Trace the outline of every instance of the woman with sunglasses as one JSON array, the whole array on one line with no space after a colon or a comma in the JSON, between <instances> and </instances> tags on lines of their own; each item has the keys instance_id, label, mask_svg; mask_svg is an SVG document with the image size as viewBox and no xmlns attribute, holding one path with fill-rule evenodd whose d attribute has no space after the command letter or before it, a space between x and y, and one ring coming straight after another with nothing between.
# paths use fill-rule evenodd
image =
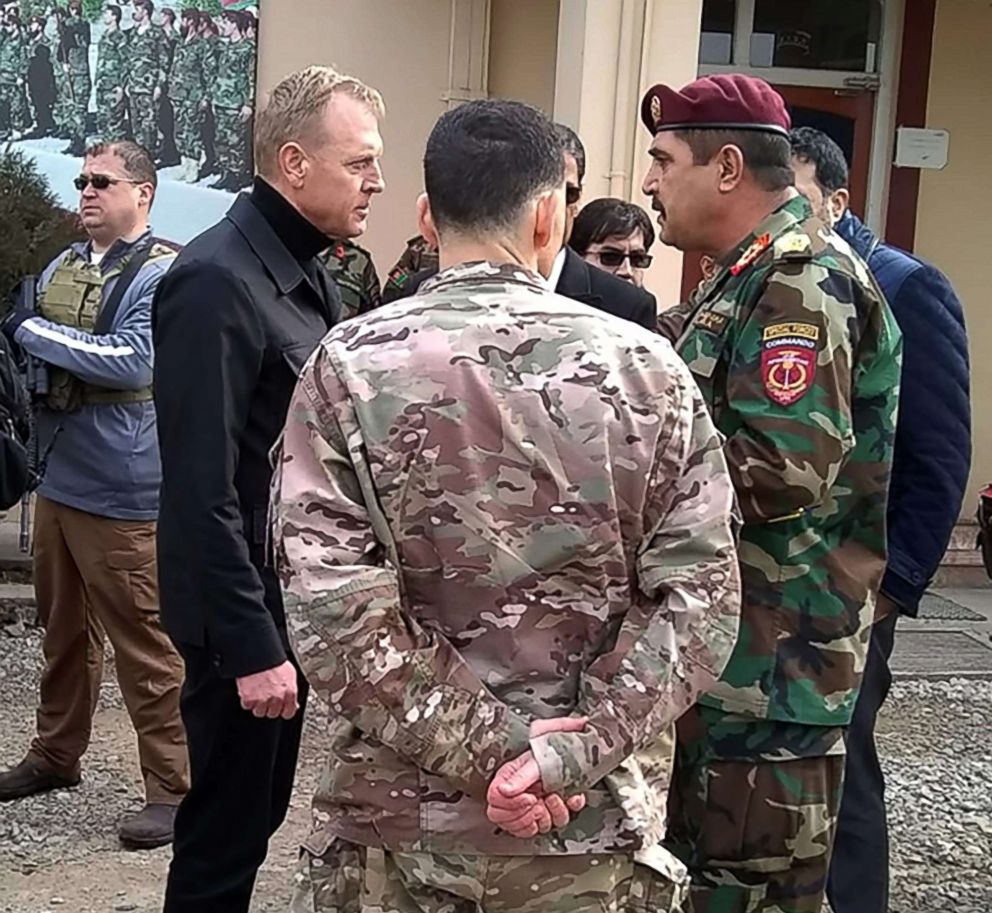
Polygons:
<instances>
[{"instance_id":1,"label":"woman with sunglasses","mask_svg":"<svg viewBox=\"0 0 992 913\"><path fill-rule=\"evenodd\" d=\"M652 257L648 252L655 240L655 233L648 214L636 205L617 198L602 198L591 201L578 213L568 245L587 262L638 287L643 287L644 271L651 265Z\"/></svg>"}]
</instances>

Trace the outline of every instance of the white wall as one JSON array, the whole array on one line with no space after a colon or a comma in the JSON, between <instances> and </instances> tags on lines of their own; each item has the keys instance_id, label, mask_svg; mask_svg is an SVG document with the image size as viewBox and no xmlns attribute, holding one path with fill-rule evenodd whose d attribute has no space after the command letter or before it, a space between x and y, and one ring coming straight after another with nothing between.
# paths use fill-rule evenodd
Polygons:
<instances>
[{"instance_id":1,"label":"white wall","mask_svg":"<svg viewBox=\"0 0 992 913\"><path fill-rule=\"evenodd\" d=\"M448 107L442 97L448 87L449 47L451 5L443 0L261 0L259 40L259 100L288 73L311 64L333 65L377 88L384 96L387 114L382 126L385 150L382 163L387 185L385 193L374 201L368 231L360 243L369 248L382 278L402 252L406 239L416 234L415 201L422 188L422 155L426 139L436 119Z\"/></svg>"}]
</instances>

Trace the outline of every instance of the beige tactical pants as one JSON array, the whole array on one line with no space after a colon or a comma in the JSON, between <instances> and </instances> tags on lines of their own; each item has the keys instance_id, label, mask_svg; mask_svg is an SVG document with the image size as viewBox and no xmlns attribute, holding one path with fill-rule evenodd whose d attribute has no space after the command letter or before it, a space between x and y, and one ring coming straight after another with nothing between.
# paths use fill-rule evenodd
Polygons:
<instances>
[{"instance_id":1,"label":"beige tactical pants","mask_svg":"<svg viewBox=\"0 0 992 913\"><path fill-rule=\"evenodd\" d=\"M627 855L578 855L513 857L397 853L359 846L337 840L319 857L303 851L290 913L504 913L683 913L686 887L677 884Z\"/></svg>"},{"instance_id":2,"label":"beige tactical pants","mask_svg":"<svg viewBox=\"0 0 992 913\"><path fill-rule=\"evenodd\" d=\"M36 737L29 752L61 774L73 776L88 745L103 671L104 637L108 636L114 648L117 677L126 707L137 732L139 758L148 802L178 805L190 786L185 731L178 711L184 664L161 626L158 609L154 522L121 521L92 515L38 496L35 514L34 577L38 611L45 630L43 645L45 665L41 681Z\"/></svg>"}]
</instances>

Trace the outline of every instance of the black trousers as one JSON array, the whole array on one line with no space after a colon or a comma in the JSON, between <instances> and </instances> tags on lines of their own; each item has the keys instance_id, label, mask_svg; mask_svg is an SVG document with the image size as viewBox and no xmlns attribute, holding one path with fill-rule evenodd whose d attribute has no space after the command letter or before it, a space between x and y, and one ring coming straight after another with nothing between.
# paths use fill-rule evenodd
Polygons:
<instances>
[{"instance_id":1,"label":"black trousers","mask_svg":"<svg viewBox=\"0 0 992 913\"><path fill-rule=\"evenodd\" d=\"M266 858L269 839L285 818L292 792L308 686L300 672L299 712L289 721L257 718L241 707L234 679L220 677L207 649L176 644L187 665L180 710L187 732L192 787L180 806L175 823L173 857L168 876L163 913L247 913L258 868Z\"/></svg>"},{"instance_id":2,"label":"black trousers","mask_svg":"<svg viewBox=\"0 0 992 913\"><path fill-rule=\"evenodd\" d=\"M877 715L888 694L892 680L889 662L893 647L898 612L894 611L873 626L862 686L846 738L847 754L845 782L826 894L834 913L888 913L889 865L889 839L884 794L885 784L875 745L874 732Z\"/></svg>"}]
</instances>

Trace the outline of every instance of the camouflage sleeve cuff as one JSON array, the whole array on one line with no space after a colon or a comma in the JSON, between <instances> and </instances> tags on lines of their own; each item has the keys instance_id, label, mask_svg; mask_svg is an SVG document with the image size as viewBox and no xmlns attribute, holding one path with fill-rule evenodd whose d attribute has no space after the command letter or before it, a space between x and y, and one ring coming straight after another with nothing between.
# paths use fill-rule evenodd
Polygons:
<instances>
[{"instance_id":1,"label":"camouflage sleeve cuff","mask_svg":"<svg viewBox=\"0 0 992 913\"><path fill-rule=\"evenodd\" d=\"M530 748L538 765L544 790L569 796L586 791L606 776L630 754L629 740L622 737L609 738L590 724L585 731L572 733L554 732L530 739ZM609 748L608 742L613 742L614 748Z\"/></svg>"}]
</instances>

